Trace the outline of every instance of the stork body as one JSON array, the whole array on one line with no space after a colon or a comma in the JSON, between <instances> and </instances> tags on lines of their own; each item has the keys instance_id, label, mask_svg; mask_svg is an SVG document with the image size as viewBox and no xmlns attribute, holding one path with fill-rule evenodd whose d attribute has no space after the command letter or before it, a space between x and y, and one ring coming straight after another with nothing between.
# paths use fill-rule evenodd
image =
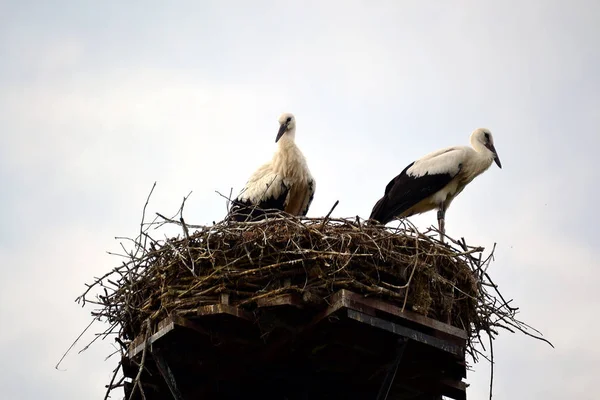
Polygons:
<instances>
[{"instance_id":1,"label":"stork body","mask_svg":"<svg viewBox=\"0 0 600 400\"><path fill-rule=\"evenodd\" d=\"M396 217L403 218L437 209L440 235L442 242L445 229L445 213L453 200L472 180L485 171L495 162L501 169L501 163L495 148L493 138L490 131L486 129L480 128L473 131L470 137L471 147L465 146L455 146L442 149L431 153L410 164L386 186L385 194L374 206L370 218L384 224L388 223Z\"/></svg>"},{"instance_id":2,"label":"stork body","mask_svg":"<svg viewBox=\"0 0 600 400\"><path fill-rule=\"evenodd\" d=\"M279 118L280 128L276 138L277 148L271 160L260 167L253 173L241 192L233 202L230 212L230 217L236 221L251 220L260 217L270 210L279 210L295 215L303 216L307 213L315 193L316 183L310 172L303 154L295 143L296 122L294 116L289 113L284 113Z\"/></svg>"}]
</instances>

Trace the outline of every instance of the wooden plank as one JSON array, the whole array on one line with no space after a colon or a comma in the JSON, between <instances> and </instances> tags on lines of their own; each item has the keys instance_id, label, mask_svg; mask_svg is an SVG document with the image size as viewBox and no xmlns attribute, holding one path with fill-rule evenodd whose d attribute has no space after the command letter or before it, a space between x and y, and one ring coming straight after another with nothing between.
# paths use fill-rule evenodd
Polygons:
<instances>
[{"instance_id":1,"label":"wooden plank","mask_svg":"<svg viewBox=\"0 0 600 400\"><path fill-rule=\"evenodd\" d=\"M199 324L188 319L177 315L175 315L170 318L172 318L174 323L178 326L184 327L195 331L203 335L210 336L212 336L213 333L208 330L205 329L199 325Z\"/></svg>"},{"instance_id":2,"label":"wooden plank","mask_svg":"<svg viewBox=\"0 0 600 400\"><path fill-rule=\"evenodd\" d=\"M229 294L227 293L221 293L220 296L220 303L229 305Z\"/></svg>"},{"instance_id":3,"label":"wooden plank","mask_svg":"<svg viewBox=\"0 0 600 400\"><path fill-rule=\"evenodd\" d=\"M313 319L306 327L307 328L311 327L317 324L317 323L333 314L345 306L344 304L343 295L344 290L340 290L331 296L329 301L329 305L323 310L316 315Z\"/></svg>"},{"instance_id":4,"label":"wooden plank","mask_svg":"<svg viewBox=\"0 0 600 400\"><path fill-rule=\"evenodd\" d=\"M223 304L216 304L212 305L204 306L198 308L197 315L202 316L212 315L225 314L231 315L245 320L252 321L255 319L252 313L243 310L237 307L229 305Z\"/></svg>"},{"instance_id":5,"label":"wooden plank","mask_svg":"<svg viewBox=\"0 0 600 400\"><path fill-rule=\"evenodd\" d=\"M418 342L434 347L459 357L463 357L463 351L462 347L450 343L446 341L407 327L375 317L350 309L346 311L348 317L359 322L368 324L374 327L382 329Z\"/></svg>"},{"instance_id":6,"label":"wooden plank","mask_svg":"<svg viewBox=\"0 0 600 400\"><path fill-rule=\"evenodd\" d=\"M465 330L453 326L408 310L403 310L399 307L382 300L374 298L367 298L363 296L344 289L337 292L340 293L340 298L346 307L354 309L358 311L364 312L364 307L369 307L418 324L433 329L437 330L464 340L468 340L468 336Z\"/></svg>"},{"instance_id":7,"label":"wooden plank","mask_svg":"<svg viewBox=\"0 0 600 400\"><path fill-rule=\"evenodd\" d=\"M387 316L399 317L399 319L390 319L389 323L395 321L401 326L405 326L403 321L407 321L413 323L405 328L416 325L415 330L423 330L421 333L434 338L449 345L458 346L461 350L459 356L455 357L454 364L456 364L456 376L460 375L460 379L466 377L466 365L464 361L464 350L466 346L467 335L465 331L433 319L411 312L403 311L399 307L377 298L367 298L359 294L346 290L339 290L337 298L338 302L342 302L344 309L355 310L374 317L381 317L384 321L388 320ZM378 311L384 315L378 314L374 311Z\"/></svg>"},{"instance_id":8,"label":"wooden plank","mask_svg":"<svg viewBox=\"0 0 600 400\"><path fill-rule=\"evenodd\" d=\"M167 317L159 322L157 328L157 332L153 334L149 337L147 345L150 346L166 334L171 331L175 328L175 324L171 317ZM146 344L144 342L145 335L141 334L134 340L130 346L129 358L133 358L137 355L142 353L144 348Z\"/></svg>"},{"instance_id":9,"label":"wooden plank","mask_svg":"<svg viewBox=\"0 0 600 400\"><path fill-rule=\"evenodd\" d=\"M448 379L442 379L439 384L444 390L444 395L453 399L460 400L466 400L467 396L467 390L468 384L462 381L455 381Z\"/></svg>"},{"instance_id":10,"label":"wooden plank","mask_svg":"<svg viewBox=\"0 0 600 400\"><path fill-rule=\"evenodd\" d=\"M300 296L294 293L289 293L280 295L270 298L264 298L257 300L257 306L260 308L270 307L285 306L292 306L303 309L304 305Z\"/></svg>"}]
</instances>

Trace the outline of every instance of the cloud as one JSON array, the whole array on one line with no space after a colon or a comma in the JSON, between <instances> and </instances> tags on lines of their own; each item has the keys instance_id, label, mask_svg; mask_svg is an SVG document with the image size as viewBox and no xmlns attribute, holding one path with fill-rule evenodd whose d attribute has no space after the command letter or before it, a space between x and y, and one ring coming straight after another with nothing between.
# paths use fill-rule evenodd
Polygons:
<instances>
[{"instance_id":1,"label":"cloud","mask_svg":"<svg viewBox=\"0 0 600 400\"><path fill-rule=\"evenodd\" d=\"M298 121L298 141L319 184L310 215L323 215L340 199L335 215L366 217L387 183L412 160L438 147L467 143L471 129L488 126L494 133L504 168L493 167L463 192L446 215L448 233L488 247L499 243L491 272L505 293L521 306L523 319L541 330L558 346L555 350L522 336L503 334L497 341L496 393L499 398L555 398L591 396L599 353L587 347L587 333L598 328L592 317L600 300L594 285L598 278L597 226L594 215L599 170L594 151L598 146L598 97L595 4L564 5L558 2L533 2L517 5L465 1L461 7L439 4L413 6L390 1L370 4L358 1L285 5L275 2L229 7L194 3L152 7L111 3L27 8L12 6L1 25L0 106L0 202L0 251L5 279L0 280L0 315L12 324L2 330L1 352L16 361L0 372L0 385L10 398L33 398L43 389L47 398L75 399L101 396L113 364L101 362L110 344L66 359L67 372L54 372L53 365L88 320L88 313L72 302L88 280L118 262L103 252L120 248L113 236L136 234L142 206L154 180L159 182L147 212L175 212L185 194L194 190L186 208L187 220L205 224L224 216L224 202L214 191L237 193L254 168L272 156L279 112L294 111ZM469 397L483 397L488 387L484 364L469 376ZM436 223L434 213L412 218L422 228Z\"/></svg>"}]
</instances>

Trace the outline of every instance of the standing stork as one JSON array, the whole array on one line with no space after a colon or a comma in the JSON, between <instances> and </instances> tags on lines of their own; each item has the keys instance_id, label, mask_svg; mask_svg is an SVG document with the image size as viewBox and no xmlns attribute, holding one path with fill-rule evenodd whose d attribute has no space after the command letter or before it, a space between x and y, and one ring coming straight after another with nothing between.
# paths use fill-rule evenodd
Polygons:
<instances>
[{"instance_id":1,"label":"standing stork","mask_svg":"<svg viewBox=\"0 0 600 400\"><path fill-rule=\"evenodd\" d=\"M501 163L494 145L494 141L491 133L488 129L480 128L472 132L470 138L471 147L465 146L455 146L442 149L431 153L411 163L385 187L385 195L374 205L370 218L384 224L389 222L396 217L407 217L436 209L441 241L445 232L445 213L453 200L473 179L488 169L493 161L502 169Z\"/></svg>"},{"instance_id":2,"label":"standing stork","mask_svg":"<svg viewBox=\"0 0 600 400\"><path fill-rule=\"evenodd\" d=\"M230 212L231 219L238 221L251 220L265 214L267 210L281 210L293 215L305 216L314 197L316 183L310 172L303 154L295 143L296 123L295 117L290 113L283 113L279 118L280 127L275 140L277 147L272 159L257 169L252 175L241 192L233 202Z\"/></svg>"}]
</instances>

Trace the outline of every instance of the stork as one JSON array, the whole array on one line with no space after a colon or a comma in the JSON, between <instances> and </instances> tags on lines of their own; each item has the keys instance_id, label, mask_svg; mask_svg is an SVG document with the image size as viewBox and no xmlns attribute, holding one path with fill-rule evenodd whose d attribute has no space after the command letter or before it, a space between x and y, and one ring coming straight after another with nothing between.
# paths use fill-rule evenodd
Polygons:
<instances>
[{"instance_id":1,"label":"stork","mask_svg":"<svg viewBox=\"0 0 600 400\"><path fill-rule=\"evenodd\" d=\"M281 210L293 215L305 216L312 202L316 187L316 183L310 172L303 154L295 143L296 125L296 119L292 113L283 113L279 118L280 127L275 140L277 147L272 159L260 167L253 173L240 193L234 201L230 211L231 219L238 221L255 219L265 214L267 210Z\"/></svg>"},{"instance_id":2,"label":"stork","mask_svg":"<svg viewBox=\"0 0 600 400\"><path fill-rule=\"evenodd\" d=\"M471 133L470 138L471 147L465 146L455 146L442 149L431 153L411 163L386 186L384 196L374 205L370 218L384 224L389 222L396 217L403 218L437 209L438 226L442 243L445 231L445 213L453 200L471 181L490 167L493 161L502 169L498 154L494 146L494 142L491 132L484 128L478 128Z\"/></svg>"}]
</instances>

